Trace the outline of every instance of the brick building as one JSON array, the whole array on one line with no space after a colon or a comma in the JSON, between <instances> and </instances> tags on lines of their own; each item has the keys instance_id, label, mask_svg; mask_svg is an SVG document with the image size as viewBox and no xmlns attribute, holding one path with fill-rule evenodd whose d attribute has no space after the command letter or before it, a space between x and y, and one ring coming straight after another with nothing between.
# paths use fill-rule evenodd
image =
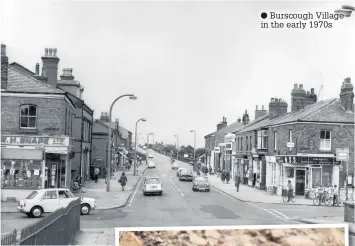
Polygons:
<instances>
[{"instance_id":1,"label":"brick building","mask_svg":"<svg viewBox=\"0 0 355 246\"><path fill-rule=\"evenodd\" d=\"M84 88L75 78L72 73L73 69L69 68L63 69L63 73L57 83L57 87L67 92L67 94L74 103L76 107L74 112L73 125L73 132L74 142L75 156L72 162L72 176L74 179L78 176L83 178L83 181L89 180L90 174L91 154L92 150L92 136L93 114L94 112L87 104L83 99L83 94ZM39 70L39 66L37 63L36 68L36 74Z\"/></svg>"},{"instance_id":2,"label":"brick building","mask_svg":"<svg viewBox=\"0 0 355 246\"><path fill-rule=\"evenodd\" d=\"M37 78L34 73L18 64L14 63L9 65L5 45L1 45L1 149L2 201L10 197L23 200L28 194L30 190L51 187L70 187L71 181L71 161L74 156L73 133L72 128L75 105L66 92L55 87L57 80L55 70L58 66L59 59L56 55L56 49L47 49L42 59L43 63L43 74Z\"/></svg>"}]
</instances>

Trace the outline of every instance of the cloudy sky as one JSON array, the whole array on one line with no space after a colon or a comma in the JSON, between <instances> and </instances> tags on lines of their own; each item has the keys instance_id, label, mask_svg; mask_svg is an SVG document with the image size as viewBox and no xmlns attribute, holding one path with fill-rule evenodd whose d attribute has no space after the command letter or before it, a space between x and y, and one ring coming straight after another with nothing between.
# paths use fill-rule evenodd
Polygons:
<instances>
[{"instance_id":1,"label":"cloudy sky","mask_svg":"<svg viewBox=\"0 0 355 246\"><path fill-rule=\"evenodd\" d=\"M95 117L108 110L112 101L121 94L134 93L138 98L137 102L123 99L114 106L113 117L119 118L122 125L133 132L135 123L140 117L145 117L147 122L139 124L139 133L155 132L155 140L174 144L174 133L180 137L180 144L194 144L191 129L197 129L197 148L204 145L204 136L216 129L216 125L225 116L229 124L235 122L247 109L252 120L256 104L267 108L271 97L283 98L290 104L290 93L294 83L304 84L307 91L314 87L317 94L321 85L325 85L319 99L338 97L343 79L349 76L354 78L355 17L337 21L329 20L333 28L311 29L260 29L261 13L273 11L280 13L303 13L321 11L332 12L346 2L323 3L319 2L211 2L171 2L67 1L20 1L13 0L2 2L1 39L6 45L10 62L17 62L34 71L36 61L40 62L45 48L57 48L60 60L59 69L72 68L74 76L85 87L84 98L88 105L95 110Z\"/></svg>"}]
</instances>

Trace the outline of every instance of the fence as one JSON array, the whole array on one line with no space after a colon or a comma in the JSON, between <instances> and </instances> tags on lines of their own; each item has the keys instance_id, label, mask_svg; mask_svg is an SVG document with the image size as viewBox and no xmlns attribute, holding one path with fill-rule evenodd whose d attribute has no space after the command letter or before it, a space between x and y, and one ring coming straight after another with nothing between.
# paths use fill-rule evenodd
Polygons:
<instances>
[{"instance_id":1,"label":"fence","mask_svg":"<svg viewBox=\"0 0 355 246\"><path fill-rule=\"evenodd\" d=\"M14 245L16 244L17 230L15 229L11 232L2 234L1 237L1 245Z\"/></svg>"},{"instance_id":2,"label":"fence","mask_svg":"<svg viewBox=\"0 0 355 246\"><path fill-rule=\"evenodd\" d=\"M21 230L20 237L16 242L16 232L14 236L7 235L2 236L1 243L3 245L13 245L17 244L22 245L66 245L71 244L75 236L80 230L80 211L81 199L76 199L70 202L67 207L58 209L54 212L43 218L37 222L26 227Z\"/></svg>"}]
</instances>

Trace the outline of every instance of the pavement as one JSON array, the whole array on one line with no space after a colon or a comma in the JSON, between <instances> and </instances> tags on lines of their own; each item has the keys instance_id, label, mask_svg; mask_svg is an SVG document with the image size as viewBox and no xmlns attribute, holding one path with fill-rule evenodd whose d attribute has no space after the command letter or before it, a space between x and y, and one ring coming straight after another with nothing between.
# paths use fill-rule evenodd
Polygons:
<instances>
[{"instance_id":1,"label":"pavement","mask_svg":"<svg viewBox=\"0 0 355 246\"><path fill-rule=\"evenodd\" d=\"M101 228L97 229L82 229L76 237L73 242L72 245L103 245L110 246L115 245L115 229L113 228Z\"/></svg>"}]
</instances>

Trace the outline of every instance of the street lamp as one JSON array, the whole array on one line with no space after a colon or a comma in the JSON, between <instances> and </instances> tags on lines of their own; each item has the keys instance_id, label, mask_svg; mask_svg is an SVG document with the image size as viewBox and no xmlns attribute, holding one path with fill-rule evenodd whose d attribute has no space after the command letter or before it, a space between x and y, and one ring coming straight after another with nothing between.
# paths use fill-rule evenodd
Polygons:
<instances>
[{"instance_id":1,"label":"street lamp","mask_svg":"<svg viewBox=\"0 0 355 246\"><path fill-rule=\"evenodd\" d=\"M112 138L111 140L112 131L111 126L109 126L108 135L108 149L107 166L108 164L107 173L106 192L109 192L110 190L111 171L111 152ZM112 103L110 107L109 115L109 121L111 124L112 114L112 109L115 103L120 99L124 97L129 97L129 99L134 100L138 99L137 98L134 94L125 94L116 98Z\"/></svg>"},{"instance_id":2,"label":"street lamp","mask_svg":"<svg viewBox=\"0 0 355 246\"><path fill-rule=\"evenodd\" d=\"M147 120L143 118L141 118L138 120L137 121L135 125L135 150L134 171L133 176L136 176L136 172L137 160L137 141L138 137L137 130L138 123L141 121L145 122Z\"/></svg>"},{"instance_id":3,"label":"street lamp","mask_svg":"<svg viewBox=\"0 0 355 246\"><path fill-rule=\"evenodd\" d=\"M178 159L178 147L179 139L178 135L174 135L174 136L177 140L176 144L177 154L177 161Z\"/></svg>"},{"instance_id":4,"label":"street lamp","mask_svg":"<svg viewBox=\"0 0 355 246\"><path fill-rule=\"evenodd\" d=\"M150 135L154 135L154 133L152 132L150 133L148 133L147 136L147 148L149 148L149 137Z\"/></svg>"},{"instance_id":5,"label":"street lamp","mask_svg":"<svg viewBox=\"0 0 355 246\"><path fill-rule=\"evenodd\" d=\"M194 133L194 163L196 160L196 155L195 157L196 151L196 130L191 130L189 131Z\"/></svg>"}]
</instances>

